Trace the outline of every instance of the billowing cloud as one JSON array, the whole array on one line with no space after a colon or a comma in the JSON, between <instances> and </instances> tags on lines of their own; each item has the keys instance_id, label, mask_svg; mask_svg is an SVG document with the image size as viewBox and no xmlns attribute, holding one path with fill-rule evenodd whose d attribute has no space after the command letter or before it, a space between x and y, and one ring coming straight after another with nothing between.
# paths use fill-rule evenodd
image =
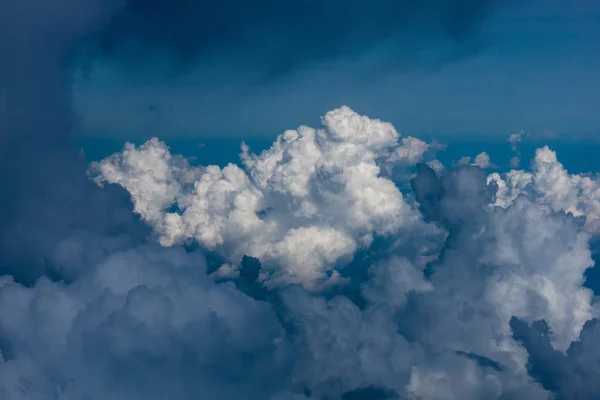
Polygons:
<instances>
[{"instance_id":1,"label":"billowing cloud","mask_svg":"<svg viewBox=\"0 0 600 400\"><path fill-rule=\"evenodd\" d=\"M32 288L25 288L5 276L0 284L0 330L3 340L0 362L0 397L7 399L72 399L87 398L100 399L229 398L265 399L286 385L290 362L283 329L271 307L266 303L256 301L237 291L232 283L217 285L206 275L205 262L201 254L150 246L133 248L115 253L90 269L70 285L41 279Z\"/></svg>"},{"instance_id":2,"label":"billowing cloud","mask_svg":"<svg viewBox=\"0 0 600 400\"><path fill-rule=\"evenodd\" d=\"M7 398L165 398L349 398L363 394L372 398L475 399L549 399L555 390L531 368L533 350L514 329L515 317L527 324L543 319L550 328L547 350L559 358L577 344L595 314L591 290L583 288L584 272L593 265L589 247L590 236L581 221L548 200L565 197L520 195L495 206L509 187L527 187L534 179L518 185L520 174L511 171L505 180L474 166L460 166L441 175L422 163L411 181L413 194L403 193L384 170L391 163L405 166L419 160L398 158L406 144L391 125L364 117L344 107L324 115L320 129L304 127L283 133L270 148L258 155L243 147L242 166L198 166L170 153L164 144L154 139L138 147L126 145L123 151L91 166L97 183L116 183L130 192L135 211L153 229L159 244L130 244L107 248L101 257L79 258L85 247L62 240L55 263L73 272L66 281L43 277L26 287L6 275L0 287L0 330L2 355L0 389ZM205 253L213 251L228 261L209 274ZM548 166L526 173L532 176L557 168ZM200 249L179 246L198 242ZM552 158L548 154L538 160L542 164ZM322 285L324 277L336 286ZM357 251L372 256L356 258Z\"/></svg>"},{"instance_id":3,"label":"billowing cloud","mask_svg":"<svg viewBox=\"0 0 600 400\"><path fill-rule=\"evenodd\" d=\"M466 165L436 174L441 164L430 159L431 144L400 136L392 125L360 115L345 107L327 113L316 130L305 126L282 133L270 148L258 155L243 147L241 166L200 166L172 154L162 141L152 140L137 148L133 145L90 167L99 188L85 175L86 165L69 145L76 122L69 98L68 71L75 44L120 8L121 3L61 0L48 7L32 1L10 1L0 4L0 23L8 35L0 35L0 91L2 95L0 179L4 191L0 204L0 398L9 400L142 399L324 399L328 398L505 399L595 398L598 390L594 379L597 306L590 290L583 286L585 273L592 265L589 240L597 233L596 178L569 174L548 148L539 149L531 169L487 176L482 168ZM413 176L409 183L396 180L398 168Z\"/></svg>"},{"instance_id":4,"label":"billowing cloud","mask_svg":"<svg viewBox=\"0 0 600 400\"><path fill-rule=\"evenodd\" d=\"M137 212L156 230L163 245L181 244L193 239L208 250L217 250L236 265L245 254L262 260L266 279L274 284L279 281L300 283L310 286L326 278L339 279L332 269L338 262L348 261L358 249L368 247L376 237L396 234L402 229L408 229L418 221L418 215L392 181L382 176L381 167L391 164L414 164L421 159L429 145L415 138L405 138L400 142L398 133L390 124L360 116L345 106L326 114L319 129L304 127L281 134L271 148L258 155L252 154L247 147L243 147L242 158L244 168L231 164L222 169L216 166L200 167L191 166L180 157L172 156L164 144L154 139L137 148L127 145L124 151L93 165L97 183L117 183L130 192ZM174 205L178 210L169 212Z\"/></svg>"},{"instance_id":5,"label":"billowing cloud","mask_svg":"<svg viewBox=\"0 0 600 400\"><path fill-rule=\"evenodd\" d=\"M539 149L532 172L515 171L487 176L482 168L490 161L483 152L472 165L464 165L439 175L423 163L411 181L413 194L403 192L384 174L387 164L410 165L422 159L428 145L411 146L411 140L403 141L390 124L360 116L345 106L324 115L320 129L304 127L281 134L271 148L256 156L243 146L241 167L196 166L170 153L164 144L154 139L137 148L132 145L91 167L97 183L118 183L131 193L135 210L153 228L163 246L172 246L192 240L208 251L216 250L232 264L223 264L211 277L218 280L246 281L242 257L248 255L261 260L252 285L262 286L273 295L293 361L290 374L295 388L318 398L335 397L364 390L423 398L551 398L551 390L528 370L528 350L510 329L513 318L529 322L544 320L551 329L549 348L561 354L578 341L586 323L595 317L592 291L583 287L585 271L593 266L589 244L590 234L566 205L576 186L548 186L562 171L548 149ZM533 181L545 188L545 196L525 196ZM369 253L380 247L375 258L355 259L358 250ZM239 288L253 297L259 294L246 283ZM324 276L337 286L322 286ZM406 148L423 148L424 152L411 152ZM587 208L578 217L587 218Z\"/></svg>"},{"instance_id":6,"label":"billowing cloud","mask_svg":"<svg viewBox=\"0 0 600 400\"><path fill-rule=\"evenodd\" d=\"M511 203L521 193L528 193L539 202L548 205L555 211L561 211L572 214L573 216L585 218L586 227L590 232L597 233L600 229L600 183L596 177L574 174L570 174L557 159L556 153L546 146L536 150L535 156L531 165L531 172L520 170L513 170L505 174L504 178L498 174L492 174L487 180L496 182L499 188L496 198L496 205L505 206Z\"/></svg>"},{"instance_id":7,"label":"billowing cloud","mask_svg":"<svg viewBox=\"0 0 600 400\"><path fill-rule=\"evenodd\" d=\"M511 326L515 339L519 340L528 351L528 367L529 373L542 383L545 388L554 392L557 399L590 399L597 398L600 394L600 387L594 378L599 371L598 356L598 320L589 321L582 331L580 340L571 344L566 354L554 350L548 341L552 334L547 324L542 320L527 324L515 317L511 322Z\"/></svg>"}]
</instances>

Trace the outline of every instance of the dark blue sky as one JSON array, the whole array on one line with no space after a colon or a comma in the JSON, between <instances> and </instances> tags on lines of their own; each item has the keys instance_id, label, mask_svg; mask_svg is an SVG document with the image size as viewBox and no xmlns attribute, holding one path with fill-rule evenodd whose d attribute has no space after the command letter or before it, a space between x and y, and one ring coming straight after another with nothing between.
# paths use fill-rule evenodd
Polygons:
<instances>
[{"instance_id":1,"label":"dark blue sky","mask_svg":"<svg viewBox=\"0 0 600 400\"><path fill-rule=\"evenodd\" d=\"M296 20L289 10L276 9L272 0L261 0L249 15L238 0L225 1L226 9L211 9L207 16L199 2L176 1L180 8L145 7L142 14L134 7L115 19L106 36L101 39L101 56L95 56L85 71L75 77L75 104L82 117L85 135L128 139L149 137L270 137L301 124L316 125L321 114L344 103L364 114L390 121L403 133L417 135L499 137L521 129L533 134L575 138L595 136L600 133L600 3L590 0L558 1L528 0L503 4L455 0L426 3L429 7L410 6L411 2L359 2L347 10L329 6L290 11L300 13ZM442 14L435 5L446 7Z\"/></svg>"}]
</instances>

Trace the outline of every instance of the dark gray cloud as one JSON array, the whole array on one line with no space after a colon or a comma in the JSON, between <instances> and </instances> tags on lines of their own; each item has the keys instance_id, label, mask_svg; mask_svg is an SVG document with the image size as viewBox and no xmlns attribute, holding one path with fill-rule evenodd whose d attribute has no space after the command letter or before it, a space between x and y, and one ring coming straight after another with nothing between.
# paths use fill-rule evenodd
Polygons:
<instances>
[{"instance_id":1,"label":"dark gray cloud","mask_svg":"<svg viewBox=\"0 0 600 400\"><path fill-rule=\"evenodd\" d=\"M268 303L260 303L238 292L232 283L217 285L207 276L203 256L199 253L187 253L182 249L166 249L156 246L141 246L114 254L88 270L72 284L64 285L41 280L29 290L4 278L0 284L0 335L3 339L0 362L0 397L7 399L82 399L190 399L195 398L218 399L267 399L287 385L291 362L283 329Z\"/></svg>"},{"instance_id":2,"label":"dark gray cloud","mask_svg":"<svg viewBox=\"0 0 600 400\"><path fill-rule=\"evenodd\" d=\"M72 106L69 74L71 57L79 40L95 28L121 5L118 0L90 0L82 1L62 0L51 4L34 1L7 0L0 4L0 135L0 181L4 190L0 199L0 272L9 272L21 281L31 283L42 274L56 268L61 270L59 275L74 276L76 262L71 259L70 266L55 267L64 253L73 256L78 252L81 262L97 259L110 250L130 244L133 236L143 233L144 229L134 223L126 197L114 190L103 194L85 177L85 163L71 146L76 120ZM56 248L62 239L70 241Z\"/></svg>"},{"instance_id":3,"label":"dark gray cloud","mask_svg":"<svg viewBox=\"0 0 600 400\"><path fill-rule=\"evenodd\" d=\"M258 68L260 74L278 75L314 62L357 57L382 45L388 46L386 52L390 58L407 62L407 53L415 57L420 51L440 53L441 57L456 57L477 47L477 32L491 12L503 2L493 0L436 0L432 1L392 0L367 1L271 0L246 1L238 0L212 1L177 0L173 1L151 0L131 0L106 26L97 43L103 53L135 64L157 49L173 56L176 65L182 66L195 62L220 59L242 66Z\"/></svg>"},{"instance_id":4,"label":"dark gray cloud","mask_svg":"<svg viewBox=\"0 0 600 400\"><path fill-rule=\"evenodd\" d=\"M580 400L594 399L600 397L600 385L596 377L600 371L600 357L598 345L600 330L599 321L595 319L586 323L582 331L580 340L571 344L566 353L559 352L552 347L550 340L552 333L546 322L542 320L534 322L530 325L514 317L511 322L511 326L515 339L521 342L528 351L528 369L531 375L547 389L555 393L559 400L567 399Z\"/></svg>"}]
</instances>

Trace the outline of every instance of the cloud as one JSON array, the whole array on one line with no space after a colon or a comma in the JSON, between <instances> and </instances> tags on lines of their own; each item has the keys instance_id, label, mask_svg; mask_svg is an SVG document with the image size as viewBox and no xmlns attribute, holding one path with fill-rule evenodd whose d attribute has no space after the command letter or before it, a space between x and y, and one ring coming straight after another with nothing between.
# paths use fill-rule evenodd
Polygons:
<instances>
[{"instance_id":1,"label":"cloud","mask_svg":"<svg viewBox=\"0 0 600 400\"><path fill-rule=\"evenodd\" d=\"M426 152L430 150L432 146L419 139L410 136L408 137L402 138L402 144L395 149L394 154L390 157L390 161L395 161L413 165L422 160Z\"/></svg>"},{"instance_id":2,"label":"cloud","mask_svg":"<svg viewBox=\"0 0 600 400\"><path fill-rule=\"evenodd\" d=\"M482 152L476 156L473 160L468 156L461 157L455 164L459 166L469 165L478 167L483 169L494 168L497 166L492 163L490 157L486 152Z\"/></svg>"},{"instance_id":3,"label":"cloud","mask_svg":"<svg viewBox=\"0 0 600 400\"><path fill-rule=\"evenodd\" d=\"M434 160L427 162L428 163L426 164L436 172L439 173L443 172L445 167L444 166L439 160Z\"/></svg>"},{"instance_id":4,"label":"cloud","mask_svg":"<svg viewBox=\"0 0 600 400\"><path fill-rule=\"evenodd\" d=\"M489 156L486 152L482 152L476 156L472 164L473 166L477 166L481 168L486 169L494 166L491 162L491 160Z\"/></svg>"},{"instance_id":5,"label":"cloud","mask_svg":"<svg viewBox=\"0 0 600 400\"><path fill-rule=\"evenodd\" d=\"M587 236L573 219L522 199L521 203L506 210L498 208L491 213L487 206L493 193L486 184L485 174L479 169L464 167L438 179L432 170L423 166L413 183L424 216L446 227L449 232L440 260L431 263L424 272L406 259L395 257L371 266L371 275L363 284L362 291L366 304L361 308L342 295L329 300L312 296L297 288L284 291L285 317L294 328L291 340L296 351L296 378L312 389L317 398L328 395L336 398L345 391L370 385L419 398L549 398L550 394L527 374L527 353L512 336L510 322L513 315L529 320L543 318L554 321L553 346L564 351L577 338L586 320L591 318L591 292L581 287L584 272L592 263L589 253ZM543 241L539 239L542 232L550 233Z\"/></svg>"},{"instance_id":6,"label":"cloud","mask_svg":"<svg viewBox=\"0 0 600 400\"><path fill-rule=\"evenodd\" d=\"M238 0L193 2L185 0L169 2L130 0L125 8L113 18L96 40L98 49L104 54L117 59L138 62L148 53L162 52L172 58L174 66L186 66L195 62L224 57L235 58L240 66L257 67L271 75L277 75L302 67L307 63L357 57L383 44L391 46L393 56L407 62L411 59L405 55L422 53L432 43L448 49L439 52L442 58L452 58L476 47L476 33L500 2L486 0L479 2L460 0L444 0L431 7L412 1L385 1L376 5L361 1L344 2L336 0L325 3L316 1L289 1L261 0L250 3Z\"/></svg>"},{"instance_id":7,"label":"cloud","mask_svg":"<svg viewBox=\"0 0 600 400\"><path fill-rule=\"evenodd\" d=\"M571 214L576 217L585 217L585 223L589 232L598 233L600 226L600 211L598 199L600 195L600 185L597 178L575 174L570 174L557 159L555 152L545 146L536 150L535 156L532 162L532 171L528 172L521 170L512 170L504 175L504 179L498 174L490 175L489 180L498 183L499 189L496 199L496 205L505 206L510 203L521 193L528 193L541 203L549 205L555 211L561 211Z\"/></svg>"},{"instance_id":8,"label":"cloud","mask_svg":"<svg viewBox=\"0 0 600 400\"><path fill-rule=\"evenodd\" d=\"M171 156L164 144L154 139L137 148L127 144L124 150L92 166L97 183L118 183L131 193L135 209L156 231L163 245L179 244L194 240L208 250L216 250L234 264L239 263L245 254L262 260L265 278L273 284L294 282L310 286L327 279L339 279L333 269L337 262L349 261L358 248L367 248L377 236L390 235L411 227L419 218L392 181L382 176L381 167L398 164L413 164L421 159L429 145L415 138L404 138L400 143L398 133L390 124L360 116L346 106L326 114L319 129L301 127L295 131L290 130L279 136L271 148L258 155L252 154L247 147L243 147L242 158L244 168L231 164L222 169L216 166L192 167L181 158ZM177 211L169 212L171 206L176 206Z\"/></svg>"},{"instance_id":9,"label":"cloud","mask_svg":"<svg viewBox=\"0 0 600 400\"><path fill-rule=\"evenodd\" d=\"M401 138L392 125L360 115L345 106L327 113L316 130L305 126L282 133L268 150L258 155L243 147L242 166L197 166L170 152L162 142L154 139L139 147L131 146L91 167L100 188L87 178L85 163L70 145L77 123L70 104L69 69L78 39L96 30L121 4L62 0L51 7L27 1L1 3L0 21L9 35L0 36L0 85L2 96L0 181L4 190L0 206L0 397L8 399L285 399L332 398L516 399L585 398L597 392L593 379L597 308L590 290L583 287L584 274L592 265L589 240L595 233L595 179L568 173L548 148L539 149L531 169L488 176L481 168L466 165L438 174L428 166L431 145L414 138ZM397 182L389 171L404 168L411 182ZM541 335L540 320L551 330Z\"/></svg>"},{"instance_id":10,"label":"cloud","mask_svg":"<svg viewBox=\"0 0 600 400\"><path fill-rule=\"evenodd\" d=\"M252 299L237 291L232 283L217 285L206 275L205 262L200 253L187 253L182 249L166 249L155 246L143 246L115 253L90 269L70 286L41 279L32 288L25 288L4 277L0 286L0 330L4 339L11 338L10 347L2 346L0 393L7 399L27 398L36 399L65 398L161 399L167 397L182 398L235 398L266 399L286 383L290 363L283 329L270 306Z\"/></svg>"},{"instance_id":11,"label":"cloud","mask_svg":"<svg viewBox=\"0 0 600 400\"><path fill-rule=\"evenodd\" d=\"M498 332L483 337L497 337L500 344L509 334L508 324L511 317L524 313L523 318L545 319L553 327L553 345L564 351L572 341L576 340L584 323L592 317L592 291L582 288L584 272L593 265L589 248L589 235L581 230L578 221L563 214L555 214L551 208L542 206L524 197L518 197L511 207L487 209L492 192L485 182L486 178L483 173L469 167L462 167L444 176L441 182L433 180L431 172L421 171L428 180L415 180L414 187L424 216L449 228L449 236L440 259L430 264L430 279L444 289L433 293L443 294L444 301L449 307L445 314L449 318L462 307L452 309L452 293L456 293L460 304L469 296L477 296L469 302L474 322L488 304L499 319ZM496 329L491 319L486 318L485 329ZM448 327L444 327L444 335L451 335ZM459 330L460 323L448 323ZM458 331L455 340L463 341ZM555 253L548 248L552 242ZM532 317L540 312L544 316ZM545 249L542 254L540 246Z\"/></svg>"},{"instance_id":12,"label":"cloud","mask_svg":"<svg viewBox=\"0 0 600 400\"><path fill-rule=\"evenodd\" d=\"M169 152L163 144L155 139L137 148L128 144L123 151L91 166L97 183L119 183L131 193L135 209L154 230L164 247L194 239L206 251L216 251L229 262L211 276L219 281L233 279L241 291L271 303L286 333L285 340L289 347L291 387L285 390L307 393L316 398L349 396L364 391L419 398L549 398L554 390L541 383L528 368L528 352L511 328L513 317L528 322L544 320L553 331L548 340L551 350L563 354L579 339L587 322L595 318L592 291L583 287L585 273L592 265L589 234L580 218L566 212L565 197L557 189L570 193L575 187L562 185L546 188L555 195L523 196L531 182L553 182L561 172L548 149L539 149L532 172L516 171L488 176L480 166L464 165L439 175L425 164L419 164L411 183L413 193L403 193L384 173L389 162L400 165L420 161L424 153L413 159L408 148L391 125L359 115L344 106L325 115L319 129L304 127L280 135L270 149L256 156L243 146L243 167L194 166ZM246 255L258 258L260 265L248 282ZM366 195L388 200L361 208ZM182 227L190 217L193 226L181 237Z\"/></svg>"},{"instance_id":13,"label":"cloud","mask_svg":"<svg viewBox=\"0 0 600 400\"><path fill-rule=\"evenodd\" d=\"M515 168L516 168L519 166L520 162L520 157L518 156L513 156L509 161L509 163L510 167Z\"/></svg>"},{"instance_id":14,"label":"cloud","mask_svg":"<svg viewBox=\"0 0 600 400\"><path fill-rule=\"evenodd\" d=\"M62 0L49 4L32 1L7 0L0 5L0 25L4 28L0 41L0 180L4 189L0 201L0 274L10 274L20 282L31 284L41 275L49 274L58 279L72 279L87 262L97 261L113 250L129 246L146 234L143 225L135 223L127 196L115 188L105 192L97 189L85 176L86 163L70 147L77 121L73 113L69 83L69 67L70 57L80 38L98 27L120 5L118 1L104 1L98 0L80 1Z\"/></svg>"},{"instance_id":15,"label":"cloud","mask_svg":"<svg viewBox=\"0 0 600 400\"><path fill-rule=\"evenodd\" d=\"M525 131L521 130L518 132L510 134L508 141L510 143L511 149L516 155L510 159L509 163L510 167L515 168L519 166L520 162L521 154L518 148L517 144L521 142L528 134Z\"/></svg>"},{"instance_id":16,"label":"cloud","mask_svg":"<svg viewBox=\"0 0 600 400\"><path fill-rule=\"evenodd\" d=\"M521 131L514 133L510 134L508 141L512 145L514 146L516 143L520 143L526 135L526 134L522 129Z\"/></svg>"},{"instance_id":17,"label":"cloud","mask_svg":"<svg viewBox=\"0 0 600 400\"><path fill-rule=\"evenodd\" d=\"M600 393L600 388L593 378L598 372L598 320L589 321L582 331L580 340L571 344L566 354L558 352L551 347L548 340L552 333L545 321L535 321L530 325L515 318L510 322L514 337L524 345L528 352L528 370L542 385L556 394L557 399L589 399L596 398Z\"/></svg>"}]
</instances>

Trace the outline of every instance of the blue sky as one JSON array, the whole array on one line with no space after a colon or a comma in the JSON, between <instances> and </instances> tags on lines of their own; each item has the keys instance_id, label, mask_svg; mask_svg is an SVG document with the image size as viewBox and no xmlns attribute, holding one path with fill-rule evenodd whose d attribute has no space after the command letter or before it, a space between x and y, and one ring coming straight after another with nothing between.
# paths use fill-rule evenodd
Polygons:
<instances>
[{"instance_id":1,"label":"blue sky","mask_svg":"<svg viewBox=\"0 0 600 400\"><path fill-rule=\"evenodd\" d=\"M123 139L195 137L273 138L277 134L302 124L315 125L325 112L345 103L362 113L392 122L400 132L413 135L433 135L450 138L474 136L478 139L504 136L522 129L533 135L558 136L567 139L588 140L600 134L600 79L597 72L600 67L600 4L587 0L569 2L528 0L495 6L468 34L468 40L444 37L418 38L419 33L389 38L372 37L366 42L354 36L332 56L320 56L319 38L309 33L297 52L308 60L273 78L263 78L264 66L277 66L278 52L264 56L278 31L269 26L266 37L246 47L224 41L216 41L217 51L201 47L182 70L173 66L180 62L166 46L144 47L144 62L135 66L122 62L122 51L95 58L84 73L76 73L74 83L74 104L82 118L84 134L88 137L109 137ZM421 47L418 51L403 50L416 43ZM312 28L308 26L298 30L300 37ZM360 50L353 51L353 41L361 45ZM287 57L295 63L293 48Z\"/></svg>"}]
</instances>

